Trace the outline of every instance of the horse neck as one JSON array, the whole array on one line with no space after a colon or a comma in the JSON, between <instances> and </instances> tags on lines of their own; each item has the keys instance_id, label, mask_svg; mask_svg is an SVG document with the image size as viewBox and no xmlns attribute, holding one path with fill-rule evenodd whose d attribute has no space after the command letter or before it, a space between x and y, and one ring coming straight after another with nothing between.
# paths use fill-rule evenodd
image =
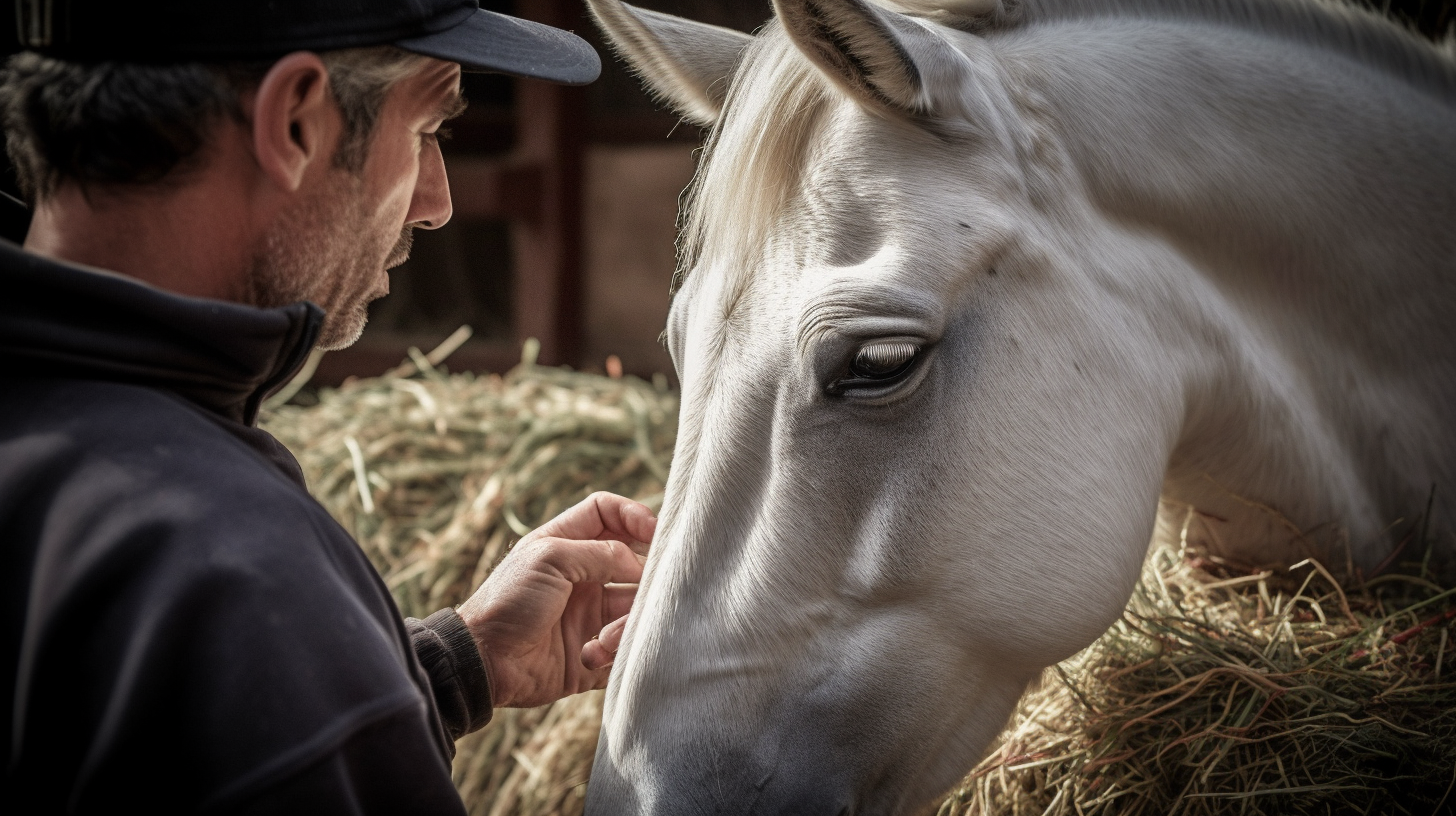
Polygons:
<instances>
[{"instance_id":1,"label":"horse neck","mask_svg":"<svg viewBox=\"0 0 1456 816\"><path fill-rule=\"evenodd\" d=\"M1029 87L1049 113L1073 170L1098 208L1112 217L1156 229L1215 274L1262 274L1293 283L1289 276L1308 274L1319 289L1385 287L1384 276L1449 278L1456 237L1448 227L1456 205L1456 83L1444 97L1312 46L1226 28L1149 23L1133 26L1111 20L1055 26L1039 44L1039 66L1025 75Z\"/></svg>"},{"instance_id":2,"label":"horse neck","mask_svg":"<svg viewBox=\"0 0 1456 816\"><path fill-rule=\"evenodd\" d=\"M1052 25L1007 42L1003 52L1029 106L1055 132L1068 184L1083 185L1093 207L1111 227L1160 243L1177 259L1167 274L1186 276L1168 287L1192 302L1165 305L1200 317L1188 322L1200 367L1190 387L1190 418L1170 470L1243 487L1309 525L1345 515L1352 539L1377 537L1374 531L1423 502L1432 482L1455 478L1456 439L1447 422L1456 404L1456 229L1456 89L1442 93L1313 45L1218 26L1104 21ZM1175 486L1191 503L1218 504L1203 491ZM1230 427L1245 428L1239 455L1230 454ZM1368 444L1371 427L1390 435L1382 447ZM1298 473L1323 471L1322 483Z\"/></svg>"}]
</instances>

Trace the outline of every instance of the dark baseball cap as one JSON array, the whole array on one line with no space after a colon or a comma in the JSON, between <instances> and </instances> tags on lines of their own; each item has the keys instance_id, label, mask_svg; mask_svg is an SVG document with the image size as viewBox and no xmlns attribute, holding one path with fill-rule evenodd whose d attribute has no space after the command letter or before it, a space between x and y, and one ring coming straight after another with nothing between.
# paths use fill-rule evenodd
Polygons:
<instances>
[{"instance_id":1,"label":"dark baseball cap","mask_svg":"<svg viewBox=\"0 0 1456 816\"><path fill-rule=\"evenodd\" d=\"M16 45L7 51L32 50L51 57L81 62L114 61L152 63L248 61L275 58L297 50L317 51L390 44L415 53L459 63L465 71L505 73L569 84L586 84L600 74L600 58L589 44L569 31L481 9L478 0L15 0Z\"/></svg>"}]
</instances>

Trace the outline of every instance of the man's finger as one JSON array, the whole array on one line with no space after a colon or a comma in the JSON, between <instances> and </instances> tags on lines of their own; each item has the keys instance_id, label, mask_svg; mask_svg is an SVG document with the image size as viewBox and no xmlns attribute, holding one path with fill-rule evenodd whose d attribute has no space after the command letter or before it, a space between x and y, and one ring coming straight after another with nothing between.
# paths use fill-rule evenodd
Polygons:
<instances>
[{"instance_id":1,"label":"man's finger","mask_svg":"<svg viewBox=\"0 0 1456 816\"><path fill-rule=\"evenodd\" d=\"M584 667L590 671L597 671L611 665L615 659L615 651L606 648L599 639L594 639L584 644L581 653L581 660ZM604 682L599 681L593 686L599 688L604 687Z\"/></svg>"},{"instance_id":2,"label":"man's finger","mask_svg":"<svg viewBox=\"0 0 1456 816\"><path fill-rule=\"evenodd\" d=\"M655 532L656 518L646 506L615 494L597 492L565 511L538 529L534 535L573 539L594 539L608 537L616 538L631 546L641 554L645 554Z\"/></svg>"},{"instance_id":3,"label":"man's finger","mask_svg":"<svg viewBox=\"0 0 1456 816\"><path fill-rule=\"evenodd\" d=\"M632 549L622 542L614 540L575 540L560 538L548 538L535 542L529 557L537 563L550 568L572 583L635 583L640 579L644 566Z\"/></svg>"},{"instance_id":4,"label":"man's finger","mask_svg":"<svg viewBox=\"0 0 1456 816\"><path fill-rule=\"evenodd\" d=\"M627 616L623 615L609 623L601 630L598 640L607 651L614 655L619 649L627 621Z\"/></svg>"},{"instance_id":5,"label":"man's finger","mask_svg":"<svg viewBox=\"0 0 1456 816\"><path fill-rule=\"evenodd\" d=\"M586 669L594 671L610 666L614 661L620 646L627 619L625 615L608 624L602 629L598 637L584 644L582 651L582 662ZM605 682L601 682L596 687L603 687Z\"/></svg>"},{"instance_id":6,"label":"man's finger","mask_svg":"<svg viewBox=\"0 0 1456 816\"><path fill-rule=\"evenodd\" d=\"M637 595L638 585L634 584L613 584L604 586L602 608L602 618L606 620L614 620L628 614Z\"/></svg>"}]
</instances>

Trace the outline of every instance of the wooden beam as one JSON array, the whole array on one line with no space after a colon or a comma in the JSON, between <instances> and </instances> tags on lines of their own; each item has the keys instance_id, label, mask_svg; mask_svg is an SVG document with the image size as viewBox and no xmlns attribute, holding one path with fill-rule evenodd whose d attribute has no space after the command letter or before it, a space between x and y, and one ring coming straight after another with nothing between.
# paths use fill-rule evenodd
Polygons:
<instances>
[{"instance_id":1,"label":"wooden beam","mask_svg":"<svg viewBox=\"0 0 1456 816\"><path fill-rule=\"evenodd\" d=\"M519 166L540 168L537 218L512 220L512 245L515 256L514 321L517 338L536 337L541 343L540 361L544 364L578 364L582 341L582 246L583 152L588 113L584 89L522 79L515 86L517 138L512 160ZM585 26L579 0L518 0L516 15L569 30Z\"/></svg>"}]
</instances>

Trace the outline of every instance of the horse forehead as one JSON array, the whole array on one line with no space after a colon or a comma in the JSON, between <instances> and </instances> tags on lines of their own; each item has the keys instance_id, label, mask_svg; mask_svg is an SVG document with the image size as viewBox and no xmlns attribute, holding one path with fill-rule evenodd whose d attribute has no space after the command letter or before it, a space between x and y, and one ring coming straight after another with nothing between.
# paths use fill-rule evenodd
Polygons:
<instances>
[{"instance_id":1,"label":"horse forehead","mask_svg":"<svg viewBox=\"0 0 1456 816\"><path fill-rule=\"evenodd\" d=\"M963 158L968 145L951 146L914 124L869 114L857 105L842 101L817 134L803 171L806 193L827 192L873 194L901 188L912 190L949 164Z\"/></svg>"},{"instance_id":2,"label":"horse forehead","mask_svg":"<svg viewBox=\"0 0 1456 816\"><path fill-rule=\"evenodd\" d=\"M903 151L864 149L826 156L807 169L802 188L769 244L766 262L757 276L804 278L798 291L803 292L802 285L830 275L864 276L876 268L881 276L894 266L887 262L895 257L886 250L915 242L911 236L924 232L928 222L940 218L929 165L906 160Z\"/></svg>"},{"instance_id":3,"label":"horse forehead","mask_svg":"<svg viewBox=\"0 0 1456 816\"><path fill-rule=\"evenodd\" d=\"M976 141L950 142L907 123L889 122L861 113L825 130L804 167L800 187L777 231L782 238L805 246L802 254L817 255L820 262L836 266L858 265L890 242L910 246L939 239L958 229L975 229L987 222L1004 220L1018 205L1023 183L1017 168L988 144Z\"/></svg>"}]
</instances>

